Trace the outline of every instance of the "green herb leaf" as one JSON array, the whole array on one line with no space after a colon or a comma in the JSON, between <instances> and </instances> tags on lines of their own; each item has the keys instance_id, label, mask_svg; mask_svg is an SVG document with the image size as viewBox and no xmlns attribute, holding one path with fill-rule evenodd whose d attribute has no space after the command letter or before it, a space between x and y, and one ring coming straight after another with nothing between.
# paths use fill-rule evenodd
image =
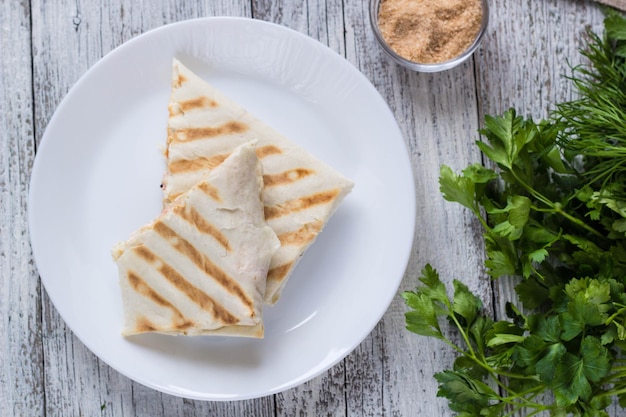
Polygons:
<instances>
[{"instance_id":1,"label":"green herb leaf","mask_svg":"<svg viewBox=\"0 0 626 417\"><path fill-rule=\"evenodd\" d=\"M555 392L557 404L563 406L574 404L579 398L582 400L588 400L593 392L590 384L584 373L584 363L582 359L572 354L566 353L563 357L560 365L557 370L558 385L556 385L554 392Z\"/></svg>"},{"instance_id":2,"label":"green herb leaf","mask_svg":"<svg viewBox=\"0 0 626 417\"><path fill-rule=\"evenodd\" d=\"M626 41L626 26L624 23L624 18L616 14L613 14L604 19L604 24L607 36L612 39L616 41Z\"/></svg>"},{"instance_id":3,"label":"green herb leaf","mask_svg":"<svg viewBox=\"0 0 626 417\"><path fill-rule=\"evenodd\" d=\"M407 305L415 311L410 311L405 314L407 329L411 332L425 336L435 337L441 339L443 338L432 301L426 294L410 292L403 293Z\"/></svg>"},{"instance_id":4,"label":"green herb leaf","mask_svg":"<svg viewBox=\"0 0 626 417\"><path fill-rule=\"evenodd\" d=\"M610 362L610 358L608 350L603 346L597 337L587 336L582 341L580 348L583 364L583 371L585 376L589 381L598 382L607 375L611 367Z\"/></svg>"},{"instance_id":5,"label":"green herb leaf","mask_svg":"<svg viewBox=\"0 0 626 417\"><path fill-rule=\"evenodd\" d=\"M579 399L584 400L589 400L592 393L592 387L591 382L597 382L608 373L610 366L607 350L600 343L596 337L586 336L581 343L581 355L579 356L567 353L563 357L563 362L557 371L557 376L559 382L555 389L555 393L557 397L557 403L561 405L571 405Z\"/></svg>"},{"instance_id":6,"label":"green herb leaf","mask_svg":"<svg viewBox=\"0 0 626 417\"><path fill-rule=\"evenodd\" d=\"M433 300L448 305L450 304L445 286L441 280L437 271L428 263L422 270L422 274L419 279L424 285L419 290Z\"/></svg>"},{"instance_id":7,"label":"green herb leaf","mask_svg":"<svg viewBox=\"0 0 626 417\"><path fill-rule=\"evenodd\" d=\"M546 303L549 299L549 291L547 287L540 283L535 279L526 279L515 286L515 290L523 306L529 309L535 309Z\"/></svg>"},{"instance_id":8,"label":"green herb leaf","mask_svg":"<svg viewBox=\"0 0 626 417\"><path fill-rule=\"evenodd\" d=\"M450 400L450 408L454 411L476 413L471 415L479 415L480 411L488 405L490 399L494 399L498 397L496 393L491 387L480 381L472 378L460 372L450 371L444 371L434 375L439 384L438 396L445 397Z\"/></svg>"},{"instance_id":9,"label":"green herb leaf","mask_svg":"<svg viewBox=\"0 0 626 417\"><path fill-rule=\"evenodd\" d=\"M458 203L473 210L476 210L475 197L475 182L472 178L455 174L450 167L443 165L440 169L440 190L444 198L449 201Z\"/></svg>"},{"instance_id":10,"label":"green herb leaf","mask_svg":"<svg viewBox=\"0 0 626 417\"><path fill-rule=\"evenodd\" d=\"M467 286L458 280L453 280L454 290L454 294L453 311L464 319L468 326L473 323L482 308L482 301L470 291Z\"/></svg>"},{"instance_id":11,"label":"green herb leaf","mask_svg":"<svg viewBox=\"0 0 626 417\"><path fill-rule=\"evenodd\" d=\"M507 237L511 240L516 240L522 235L523 229L528 221L530 212L531 202L527 197L519 195L515 195L508 198L507 206L502 209L491 208L487 212L492 215L497 214L506 214L505 220L502 221L493 228L492 233L503 237Z\"/></svg>"}]
</instances>

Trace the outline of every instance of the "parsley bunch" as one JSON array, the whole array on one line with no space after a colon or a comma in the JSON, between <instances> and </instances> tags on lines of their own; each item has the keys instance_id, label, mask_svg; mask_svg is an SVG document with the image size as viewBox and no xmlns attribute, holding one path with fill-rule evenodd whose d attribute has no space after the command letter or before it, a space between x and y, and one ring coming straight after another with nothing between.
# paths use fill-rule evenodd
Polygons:
<instances>
[{"instance_id":1,"label":"parsley bunch","mask_svg":"<svg viewBox=\"0 0 626 417\"><path fill-rule=\"evenodd\" d=\"M512 109L497 117L486 116L478 147L496 169L474 163L458 174L445 165L440 168L440 189L445 199L463 205L473 212L484 228L487 271L492 278L519 279L516 288L517 300L506 303L507 319L496 321L483 310L481 300L456 279L450 295L435 269L426 264L417 290L402 293L410 311L406 313L407 329L417 334L439 339L459 353L452 368L436 374L440 396L448 398L450 408L461 416L507 416L519 413L530 416L545 412L553 416L608 416L606 410L616 397L623 408L626 404L626 19L609 10L601 37L589 31L586 49L581 52L591 64L574 68L571 79L581 98L559 105L548 119L538 123L520 116ZM448 334L448 327L456 332L455 336ZM441 326L445 320L452 326Z\"/></svg>"}]
</instances>

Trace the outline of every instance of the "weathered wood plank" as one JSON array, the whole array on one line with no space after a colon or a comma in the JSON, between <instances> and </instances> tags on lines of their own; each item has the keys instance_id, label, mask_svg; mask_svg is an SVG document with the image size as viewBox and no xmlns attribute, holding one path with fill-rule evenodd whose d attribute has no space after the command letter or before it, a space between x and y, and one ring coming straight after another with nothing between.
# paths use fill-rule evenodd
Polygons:
<instances>
[{"instance_id":1,"label":"weathered wood plank","mask_svg":"<svg viewBox=\"0 0 626 417\"><path fill-rule=\"evenodd\" d=\"M582 47L586 29L590 27L599 32L602 28L602 15L600 7L592 1L571 2L558 0L525 3L516 8L510 8L506 0L497 0L492 6L490 27L484 41L484 47L477 52L478 84L480 99L480 120L484 120L484 115L498 115L510 108L515 108L518 114L538 121L546 117L553 110L556 103L572 99L574 95L573 86L564 76L572 74L570 68L582 62L582 57L578 52ZM512 281L502 280L495 283L495 298L497 302L497 312L500 317L505 316L504 302L516 299Z\"/></svg>"},{"instance_id":2,"label":"weathered wood plank","mask_svg":"<svg viewBox=\"0 0 626 417\"><path fill-rule=\"evenodd\" d=\"M320 0L300 1L272 1L267 0L255 2L252 11L254 18L277 23L313 37L342 55L344 49L343 36L343 12L341 2ZM291 416L305 413L320 416L340 416L345 414L345 398L344 394L345 376L343 363L339 363L328 372L299 386L276 395L276 409L277 415Z\"/></svg>"},{"instance_id":3,"label":"weathered wood plank","mask_svg":"<svg viewBox=\"0 0 626 417\"><path fill-rule=\"evenodd\" d=\"M114 13L112 9L105 10L87 3L75 2L32 2L34 82L36 114L37 138L39 141L47 123L59 103L79 77L105 53L113 47L107 38L103 39L100 34L103 15L109 16ZM132 403L123 400L133 391L131 383L99 361L69 330L44 292L42 305L43 315L43 341L46 369L46 415L122 415L132 409ZM129 31L117 27L116 36L132 36ZM121 22L120 27L131 27L130 23Z\"/></svg>"},{"instance_id":4,"label":"weathered wood plank","mask_svg":"<svg viewBox=\"0 0 626 417\"><path fill-rule=\"evenodd\" d=\"M483 278L481 234L470 215L459 207L444 201L439 192L438 173L442 163L458 169L478 160L478 154L467 137L477 129L472 62L442 74L409 74L398 68L392 69L401 80L403 88L400 96L394 94L391 98L392 107L401 125L410 150L415 176L417 198L416 229L412 256L400 290L410 290L416 286L420 270L427 263L431 263L440 273L443 280L449 284L453 278L460 278L487 301L485 307L490 308L491 284ZM381 323L384 355L382 366L384 411L401 414L411 410L418 415L436 412L446 416L443 401L436 399L436 384L431 375L451 365L453 355L438 342L406 333L404 315L406 308L398 295Z\"/></svg>"},{"instance_id":5,"label":"weathered wood plank","mask_svg":"<svg viewBox=\"0 0 626 417\"><path fill-rule=\"evenodd\" d=\"M570 73L568 63L574 65L580 62L578 51L583 45L583 38L586 28L591 25L594 30L602 30L602 21L600 7L592 1L574 1L552 0L541 2L519 3L518 7L511 7L510 1L498 0L492 2L490 24L481 49L477 52L478 78L478 88L480 96L481 121L484 114L500 114L511 107L517 108L519 115L529 115L536 119L545 118L555 102L566 100L572 97L572 85L562 76Z\"/></svg>"},{"instance_id":6,"label":"weathered wood plank","mask_svg":"<svg viewBox=\"0 0 626 417\"><path fill-rule=\"evenodd\" d=\"M221 15L250 16L250 2L233 2L225 0L213 2L151 2L147 3L116 1L105 3L87 1L81 2L63 1L55 2L33 1L34 98L37 111L36 122L39 140L46 125L60 101L82 74L108 52L129 39L153 28L177 21L204 16ZM124 415L145 416L202 416L209 415L232 416L245 415L266 416L273 415L273 398L227 403L193 401L164 394L145 387L130 380L110 368L91 353L68 329L45 294L42 303L43 315L43 346L45 357L45 377L46 415L80 416L85 415L118 416ZM30 259L27 255L20 259Z\"/></svg>"},{"instance_id":7,"label":"weathered wood plank","mask_svg":"<svg viewBox=\"0 0 626 417\"><path fill-rule=\"evenodd\" d=\"M31 253L27 220L28 183L35 152L32 89L30 26L30 13L28 1L15 2L0 2L0 124L0 288L0 409L0 415L43 415L44 405L43 380L44 368L41 335L40 285Z\"/></svg>"},{"instance_id":8,"label":"weathered wood plank","mask_svg":"<svg viewBox=\"0 0 626 417\"><path fill-rule=\"evenodd\" d=\"M353 2L352 7L347 7L346 21L351 23L346 37L348 55L362 72L374 83L392 109L404 135L413 165L417 198L416 231L413 252L401 290L413 289L416 284L419 271L428 261L438 268L448 283L452 277L469 276L468 285L486 296L490 294L490 283L476 279L482 273L480 235L467 214L443 200L438 190L438 172L441 164L448 164L456 168L477 160L478 155L466 137L477 128L477 113L472 61L453 70L438 74L419 74L408 71L390 62L375 46L372 32L369 27L367 5L360 2ZM346 380L354 384L347 392L350 415L447 415L446 404L436 398L436 384L431 375L452 362L452 355L439 344L406 332L404 321L405 306L398 295L376 330L346 361Z\"/></svg>"},{"instance_id":9,"label":"weathered wood plank","mask_svg":"<svg viewBox=\"0 0 626 417\"><path fill-rule=\"evenodd\" d=\"M570 74L570 65L574 66L582 62L578 51L583 45L585 30L590 27L597 31L602 30L602 17L599 5L591 1L567 1L553 0L542 2L526 2L512 9L506 0L491 1L491 17L489 30L484 40L484 47L477 52L478 81L480 100L480 120L484 120L484 115L498 115L510 108L515 108L520 115L538 120L546 117L554 108L555 103L568 100L574 97L572 84L563 77ZM494 282L494 294L496 317L505 318L505 302L518 300L514 289L515 280L502 279ZM624 414L617 406L608 410L610 415Z\"/></svg>"}]
</instances>

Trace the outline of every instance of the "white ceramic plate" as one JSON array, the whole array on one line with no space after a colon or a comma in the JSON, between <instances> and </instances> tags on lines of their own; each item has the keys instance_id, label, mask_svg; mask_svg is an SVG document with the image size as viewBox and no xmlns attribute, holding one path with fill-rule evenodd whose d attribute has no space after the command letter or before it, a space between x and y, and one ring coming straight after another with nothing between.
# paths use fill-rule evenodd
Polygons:
<instances>
[{"instance_id":1,"label":"white ceramic plate","mask_svg":"<svg viewBox=\"0 0 626 417\"><path fill-rule=\"evenodd\" d=\"M110 366L139 383L170 394L201 400L229 400L259 397L291 388L324 372L351 352L373 329L396 294L408 260L414 231L415 194L411 167L401 133L387 105L367 79L348 62L322 44L285 27L250 19L221 17L192 20L166 26L144 34L117 48L92 67L69 92L49 123L37 153L30 186L29 217L32 248L45 289L66 323L84 344ZM122 310L117 270L109 252L114 244L157 215L161 206L160 181L164 168L161 150L165 141L172 57L176 57L263 120L353 180L356 185L295 270L277 306L264 308L266 336L263 340L222 337L175 337L151 334L127 338L121 337Z\"/></svg>"}]
</instances>

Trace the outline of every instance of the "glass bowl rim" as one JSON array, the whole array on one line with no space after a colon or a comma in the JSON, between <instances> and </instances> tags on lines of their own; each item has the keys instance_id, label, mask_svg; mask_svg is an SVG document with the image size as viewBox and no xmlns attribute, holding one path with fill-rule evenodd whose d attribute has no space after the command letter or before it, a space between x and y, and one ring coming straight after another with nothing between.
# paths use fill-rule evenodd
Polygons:
<instances>
[{"instance_id":1,"label":"glass bowl rim","mask_svg":"<svg viewBox=\"0 0 626 417\"><path fill-rule=\"evenodd\" d=\"M395 62L409 69L420 72L437 72L446 70L454 67L460 64L470 57L475 51L479 45L487 29L489 20L489 4L488 0L481 0L482 10L481 25L473 41L463 52L451 59L446 61L435 63L421 63L409 60L396 53L388 44L382 35L378 23L378 15L380 4L382 0L370 0L369 15L370 24L373 30L376 40L386 54Z\"/></svg>"}]
</instances>

